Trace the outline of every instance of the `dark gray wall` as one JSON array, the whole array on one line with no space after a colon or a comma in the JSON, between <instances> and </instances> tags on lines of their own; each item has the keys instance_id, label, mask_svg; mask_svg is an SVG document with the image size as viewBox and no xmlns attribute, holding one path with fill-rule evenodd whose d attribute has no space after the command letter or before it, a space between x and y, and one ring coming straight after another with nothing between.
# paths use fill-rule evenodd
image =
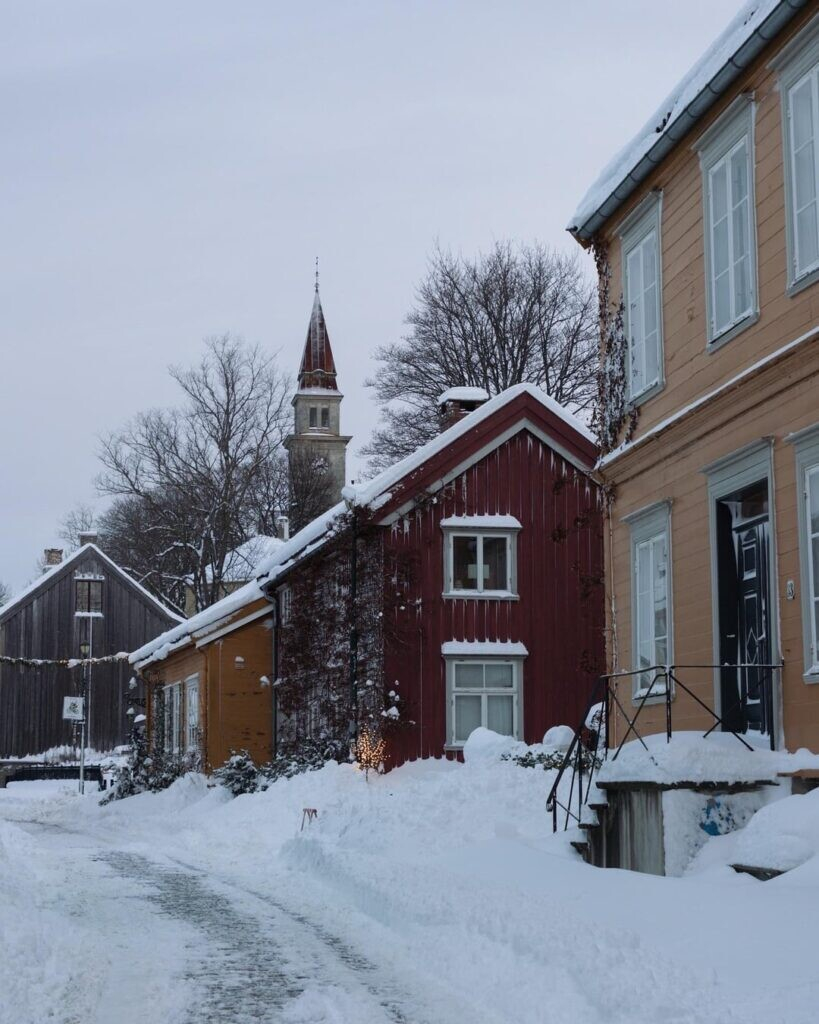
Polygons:
<instances>
[{"instance_id":1,"label":"dark gray wall","mask_svg":"<svg viewBox=\"0 0 819 1024\"><path fill-rule=\"evenodd\" d=\"M52 576L38 589L0 618L0 654L50 659L78 657L83 628L88 623L75 616L75 573L96 573L105 577L102 586L102 617L93 617L93 656L103 656L123 651L130 652L168 628L176 621L165 615L128 580L92 551L84 554ZM36 754L58 745L74 743L74 726L62 720L63 697L80 693L81 670L47 666L35 667L0 665L0 757ZM133 673L127 661L91 667L91 742L96 749L105 750L126 742L129 730L127 683Z\"/></svg>"}]
</instances>

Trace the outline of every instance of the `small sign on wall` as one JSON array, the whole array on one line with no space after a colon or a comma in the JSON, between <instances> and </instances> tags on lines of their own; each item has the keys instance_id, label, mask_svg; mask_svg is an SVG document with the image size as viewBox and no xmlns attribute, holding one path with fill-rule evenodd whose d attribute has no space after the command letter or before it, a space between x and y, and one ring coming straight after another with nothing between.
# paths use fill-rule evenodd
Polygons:
<instances>
[{"instance_id":1,"label":"small sign on wall","mask_svg":"<svg viewBox=\"0 0 819 1024\"><path fill-rule=\"evenodd\" d=\"M82 721L84 717L84 698L78 697L70 697L64 697L63 712L63 720Z\"/></svg>"}]
</instances>

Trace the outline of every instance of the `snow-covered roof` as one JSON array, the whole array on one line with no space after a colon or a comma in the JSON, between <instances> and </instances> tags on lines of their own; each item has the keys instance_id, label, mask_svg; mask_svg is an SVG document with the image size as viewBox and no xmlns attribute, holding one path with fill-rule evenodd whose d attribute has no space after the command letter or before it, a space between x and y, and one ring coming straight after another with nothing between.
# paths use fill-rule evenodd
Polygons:
<instances>
[{"instance_id":1,"label":"snow-covered roof","mask_svg":"<svg viewBox=\"0 0 819 1024\"><path fill-rule=\"evenodd\" d=\"M0 607L0 619L4 618L16 607L40 589L45 589L51 580L65 571L70 566L81 560L86 554L93 553L122 577L152 605L170 618L180 622L184 621L182 617L172 610L119 566L95 544L89 543L80 547L62 561L47 570Z\"/></svg>"},{"instance_id":2,"label":"snow-covered roof","mask_svg":"<svg viewBox=\"0 0 819 1024\"><path fill-rule=\"evenodd\" d=\"M140 667L159 660L188 643L194 637L209 631L247 605L265 595L263 588L267 588L286 572L296 561L309 555L326 541L334 524L353 506L377 509L391 498L391 490L404 478L488 418L523 394L529 394L588 442L596 446L594 436L581 421L535 385L525 383L511 387L488 401L447 429L412 454L361 485L349 485L342 490L343 500L312 521L286 541L282 543L256 566L256 577L253 581L146 644L131 654L130 661Z\"/></svg>"},{"instance_id":3,"label":"snow-covered roof","mask_svg":"<svg viewBox=\"0 0 819 1024\"><path fill-rule=\"evenodd\" d=\"M522 394L528 394L557 416L587 441L596 446L596 441L589 428L575 416L535 385L526 382L509 388L490 399L478 408L438 435L429 442L367 482L357 485L352 485L344 488L343 495L357 504L370 506L402 479L425 463L429 458L453 444L459 438Z\"/></svg>"},{"instance_id":4,"label":"snow-covered roof","mask_svg":"<svg viewBox=\"0 0 819 1024\"><path fill-rule=\"evenodd\" d=\"M437 400L439 406L451 401L478 402L482 402L489 399L489 394L484 388L467 386L451 387L440 394Z\"/></svg>"},{"instance_id":5,"label":"snow-covered roof","mask_svg":"<svg viewBox=\"0 0 819 1024\"><path fill-rule=\"evenodd\" d=\"M782 30L804 5L805 0L747 0L722 33L664 100L635 136L609 162L583 197L571 219L568 230L582 239L591 239L602 225L742 73L776 34Z\"/></svg>"}]
</instances>

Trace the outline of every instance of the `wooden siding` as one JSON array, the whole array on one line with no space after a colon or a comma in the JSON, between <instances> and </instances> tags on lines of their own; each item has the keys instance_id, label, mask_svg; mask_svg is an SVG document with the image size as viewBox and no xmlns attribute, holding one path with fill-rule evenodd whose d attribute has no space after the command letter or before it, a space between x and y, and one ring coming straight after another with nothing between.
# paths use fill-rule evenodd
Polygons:
<instances>
[{"instance_id":1,"label":"wooden siding","mask_svg":"<svg viewBox=\"0 0 819 1024\"><path fill-rule=\"evenodd\" d=\"M93 630L93 655L100 656L133 650L175 622L94 553L89 552L51 577L43 589L37 590L7 613L0 623L0 654L57 660L78 657L83 620L75 615L74 572L102 574L102 616L90 619ZM40 753L54 746L74 743L75 726L62 720L63 696L80 694L81 670L53 666L25 667L2 665L0 669L0 757ZM125 713L129 704L127 683L132 673L127 661L91 667L90 677L91 697L90 741L96 749L108 750L127 741L130 724Z\"/></svg>"},{"instance_id":2,"label":"wooden siding","mask_svg":"<svg viewBox=\"0 0 819 1024\"><path fill-rule=\"evenodd\" d=\"M665 387L641 406L635 441L676 413L678 420L605 467L603 476L616 492L610 536L607 540L607 623L610 667L631 669L631 532L622 517L663 499L670 502L671 555L674 661L678 664L711 664L714 658L708 494L703 467L765 437L773 440L774 483L772 499L776 562L770 597L784 664L780 707L776 711L787 747L819 747L819 688L803 683L801 594L796 507L798 491L793 447L783 442L787 434L819 422L819 340L814 337L769 367L746 377L738 386L730 385L736 376L819 325L819 283L788 294L782 108L776 73L769 62L818 10L814 2L762 54L716 106L657 168L652 176L606 226L602 237L609 242L613 298L622 292L621 249L616 226L653 188L662 190L662 306ZM708 351L702 172L693 144L741 93L754 93L754 162L759 319L721 346ZM705 729L713 720L679 691L673 709L674 728ZM681 670L680 677L711 707L716 703L713 673ZM665 727L663 707L645 708L640 731L662 731ZM693 411L690 404L728 384L724 392ZM630 707L631 682L622 682L621 699ZM796 582L796 600L785 600L787 580ZM624 725L615 721L615 739Z\"/></svg>"},{"instance_id":3,"label":"wooden siding","mask_svg":"<svg viewBox=\"0 0 819 1024\"><path fill-rule=\"evenodd\" d=\"M819 750L819 686L804 683L801 599L804 585L800 573L796 503L802 490L796 479L794 447L783 440L788 434L819 423L819 346L796 353L787 366L773 369L745 388L724 397L676 430L670 431L617 464L617 500L614 514L611 574L607 582L609 608L612 588L615 596L619 668L632 667L630 531L621 518L657 500L671 501L671 572L674 625L674 661L679 664L711 664L714 658L710 567L711 561L707 480L702 468L766 436L773 439L774 494L771 508L775 530L777 564L771 587L772 614L778 620L781 650L785 663L781 690L785 745L791 750L803 746ZM675 729L708 728L713 721L687 697L678 693L673 712ZM681 678L710 706L714 706L714 677L709 671L681 672ZM663 708L645 708L640 731L662 731L665 727ZM796 582L795 600L785 600L787 580ZM623 683L623 699L628 707L631 684Z\"/></svg>"},{"instance_id":4,"label":"wooden siding","mask_svg":"<svg viewBox=\"0 0 819 1024\"><path fill-rule=\"evenodd\" d=\"M818 10L816 5L810 5L775 44L768 48L729 92L661 164L630 201L614 216L602 234L610 242L611 294L618 297L622 290L621 249L616 227L652 189L662 189L662 291L665 388L642 405L635 438L707 392L732 379L738 372L798 337L819 323L819 285L815 284L790 297L787 291L781 100L776 73L768 67L773 56ZM698 153L691 149L694 142L741 93L753 92L756 103L755 140L755 175L759 319L731 341L708 352L704 248L703 187Z\"/></svg>"},{"instance_id":5,"label":"wooden siding","mask_svg":"<svg viewBox=\"0 0 819 1024\"><path fill-rule=\"evenodd\" d=\"M206 765L208 770L221 766L234 751L247 750L258 764L269 761L273 753L273 710L274 690L272 685L263 685L260 680L263 675L273 682L273 620L272 616L243 626L207 647L207 732ZM236 657L244 658L243 666L237 668Z\"/></svg>"},{"instance_id":6,"label":"wooden siding","mask_svg":"<svg viewBox=\"0 0 819 1024\"><path fill-rule=\"evenodd\" d=\"M257 601L236 613L231 619L238 621L266 607L270 607L271 616L263 616L199 647L192 643L147 668L143 674L153 687L181 682L193 674L199 675L199 726L202 738L203 769L210 771L221 766L233 751L247 750L258 764L269 761L273 753L273 687L261 683L262 676L273 682L273 608L264 601ZM149 742L153 741L154 722L148 717Z\"/></svg>"},{"instance_id":7,"label":"wooden siding","mask_svg":"<svg viewBox=\"0 0 819 1024\"><path fill-rule=\"evenodd\" d=\"M529 652L523 667L523 733L528 742L540 741L549 726L565 723L577 724L603 660L602 527L595 484L526 430L521 430L450 483L431 500L402 517L390 529L385 562L414 554L417 568L404 602L393 610L392 639L385 651L385 687L397 680L405 723L390 740L392 761L443 754L446 746L446 669L440 646L447 641L511 641L524 643ZM444 543L441 519L449 515L509 514L522 523L517 542L518 600L443 598Z\"/></svg>"}]
</instances>

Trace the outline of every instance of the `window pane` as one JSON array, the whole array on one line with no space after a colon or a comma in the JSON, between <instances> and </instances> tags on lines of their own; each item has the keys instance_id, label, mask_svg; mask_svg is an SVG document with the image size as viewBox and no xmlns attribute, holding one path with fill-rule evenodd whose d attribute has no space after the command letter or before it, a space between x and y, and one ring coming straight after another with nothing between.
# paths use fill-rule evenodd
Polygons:
<instances>
[{"instance_id":1,"label":"window pane","mask_svg":"<svg viewBox=\"0 0 819 1024\"><path fill-rule=\"evenodd\" d=\"M329 428L329 407L321 407L321 426L324 428Z\"/></svg>"},{"instance_id":2,"label":"window pane","mask_svg":"<svg viewBox=\"0 0 819 1024\"><path fill-rule=\"evenodd\" d=\"M714 319L716 331L720 331L731 322L730 274L726 271L716 278L714 284Z\"/></svg>"},{"instance_id":3,"label":"window pane","mask_svg":"<svg viewBox=\"0 0 819 1024\"><path fill-rule=\"evenodd\" d=\"M656 283L657 277L657 255L656 236L653 230L648 236L641 247L643 256L642 266L643 276L643 289L646 291Z\"/></svg>"},{"instance_id":4,"label":"window pane","mask_svg":"<svg viewBox=\"0 0 819 1024\"><path fill-rule=\"evenodd\" d=\"M726 217L728 210L728 189L727 172L725 162L721 161L711 172L711 190L712 220L714 225Z\"/></svg>"},{"instance_id":5,"label":"window pane","mask_svg":"<svg viewBox=\"0 0 819 1024\"><path fill-rule=\"evenodd\" d=\"M713 223L713 272L715 277L718 277L728 270L729 260L728 219L726 217Z\"/></svg>"},{"instance_id":6,"label":"window pane","mask_svg":"<svg viewBox=\"0 0 819 1024\"><path fill-rule=\"evenodd\" d=\"M750 281L750 259L746 256L735 265L735 317L737 319L750 310L751 306Z\"/></svg>"},{"instance_id":7,"label":"window pane","mask_svg":"<svg viewBox=\"0 0 819 1024\"><path fill-rule=\"evenodd\" d=\"M812 534L819 533L819 467L808 475L810 530Z\"/></svg>"},{"instance_id":8,"label":"window pane","mask_svg":"<svg viewBox=\"0 0 819 1024\"><path fill-rule=\"evenodd\" d=\"M503 735L513 735L513 695L494 696L490 694L487 698L487 727L492 730Z\"/></svg>"},{"instance_id":9,"label":"window pane","mask_svg":"<svg viewBox=\"0 0 819 1024\"><path fill-rule=\"evenodd\" d=\"M454 683L456 687L478 689L483 688L484 682L484 667L482 663L462 663L454 665Z\"/></svg>"},{"instance_id":10,"label":"window pane","mask_svg":"<svg viewBox=\"0 0 819 1024\"><path fill-rule=\"evenodd\" d=\"M631 386L632 394L638 394L643 388L643 363L644 359L643 338L643 322L644 318L641 249L637 247L627 256L627 271L629 350Z\"/></svg>"},{"instance_id":11,"label":"window pane","mask_svg":"<svg viewBox=\"0 0 819 1024\"><path fill-rule=\"evenodd\" d=\"M512 664L494 663L489 662L485 666L485 676L487 688L512 688L514 684L514 670Z\"/></svg>"},{"instance_id":12,"label":"window pane","mask_svg":"<svg viewBox=\"0 0 819 1024\"><path fill-rule=\"evenodd\" d=\"M747 149L744 141L731 155L731 197L734 208L748 196L748 168Z\"/></svg>"},{"instance_id":13,"label":"window pane","mask_svg":"<svg viewBox=\"0 0 819 1024\"><path fill-rule=\"evenodd\" d=\"M819 597L819 537L813 537L811 543L812 557L813 573L814 597Z\"/></svg>"},{"instance_id":14,"label":"window pane","mask_svg":"<svg viewBox=\"0 0 819 1024\"><path fill-rule=\"evenodd\" d=\"M102 612L102 581L91 581L89 587L90 611L95 612Z\"/></svg>"},{"instance_id":15,"label":"window pane","mask_svg":"<svg viewBox=\"0 0 819 1024\"><path fill-rule=\"evenodd\" d=\"M312 407L312 405L309 409L309 427L317 427L317 407Z\"/></svg>"},{"instance_id":16,"label":"window pane","mask_svg":"<svg viewBox=\"0 0 819 1024\"><path fill-rule=\"evenodd\" d=\"M471 733L482 724L482 713L481 709L482 697L478 695L457 695L454 699L454 742L465 742Z\"/></svg>"},{"instance_id":17,"label":"window pane","mask_svg":"<svg viewBox=\"0 0 819 1024\"><path fill-rule=\"evenodd\" d=\"M809 76L801 82L791 93L793 144L797 151L813 138L812 80Z\"/></svg>"},{"instance_id":18,"label":"window pane","mask_svg":"<svg viewBox=\"0 0 819 1024\"><path fill-rule=\"evenodd\" d=\"M477 572L477 537L454 536L452 540L453 560L453 590L476 590L478 585Z\"/></svg>"},{"instance_id":19,"label":"window pane","mask_svg":"<svg viewBox=\"0 0 819 1024\"><path fill-rule=\"evenodd\" d=\"M816 262L819 257L819 234L817 230L817 204L813 202L797 213L797 235L798 239L797 258L799 268L804 269Z\"/></svg>"},{"instance_id":20,"label":"window pane","mask_svg":"<svg viewBox=\"0 0 819 1024\"><path fill-rule=\"evenodd\" d=\"M483 587L487 590L509 590L509 583L507 569L507 537L483 537Z\"/></svg>"},{"instance_id":21,"label":"window pane","mask_svg":"<svg viewBox=\"0 0 819 1024\"><path fill-rule=\"evenodd\" d=\"M667 635L667 576L666 553L666 535L661 535L653 541L653 569L654 577L653 581L654 603L654 637Z\"/></svg>"}]
</instances>

